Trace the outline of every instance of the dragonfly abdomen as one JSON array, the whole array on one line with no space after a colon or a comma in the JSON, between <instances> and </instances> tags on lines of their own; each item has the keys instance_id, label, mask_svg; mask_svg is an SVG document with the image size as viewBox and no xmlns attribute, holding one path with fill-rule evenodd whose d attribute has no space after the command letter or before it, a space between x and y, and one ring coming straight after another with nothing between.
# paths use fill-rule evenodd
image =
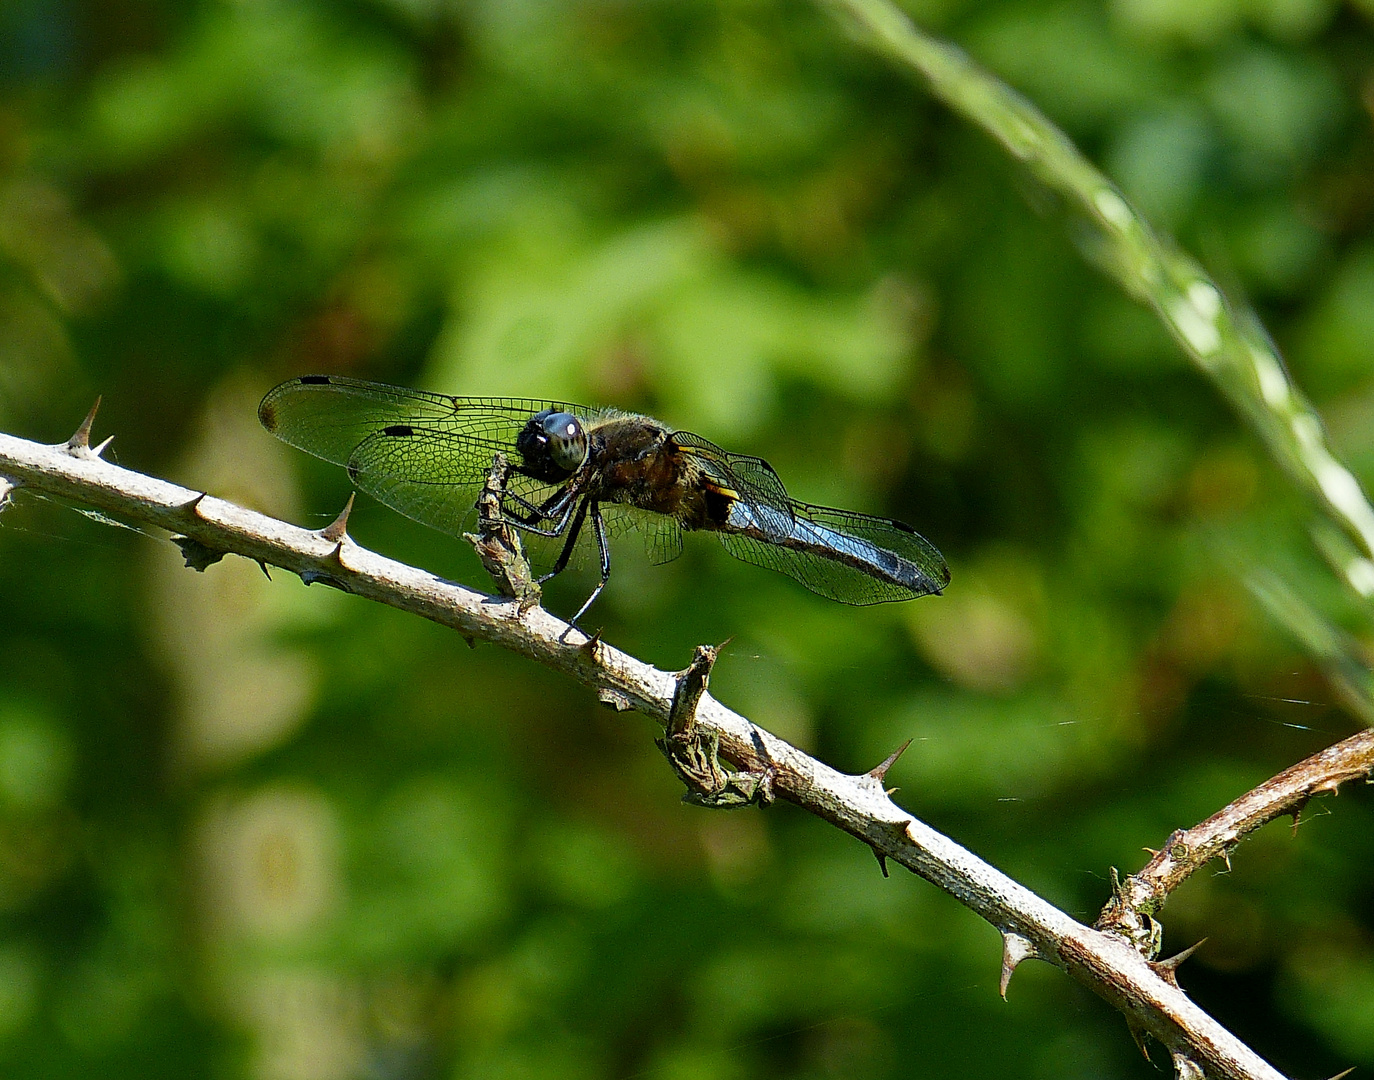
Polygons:
<instances>
[{"instance_id":1,"label":"dragonfly abdomen","mask_svg":"<svg viewBox=\"0 0 1374 1080\"><path fill-rule=\"evenodd\" d=\"M939 590L941 583L934 582L920 566L896 552L866 539L845 533L799 516L787 518L775 508L759 506L752 507L738 501L732 509L731 520L722 531L738 534L779 547L818 557L855 569L876 580L909 589L917 596Z\"/></svg>"}]
</instances>

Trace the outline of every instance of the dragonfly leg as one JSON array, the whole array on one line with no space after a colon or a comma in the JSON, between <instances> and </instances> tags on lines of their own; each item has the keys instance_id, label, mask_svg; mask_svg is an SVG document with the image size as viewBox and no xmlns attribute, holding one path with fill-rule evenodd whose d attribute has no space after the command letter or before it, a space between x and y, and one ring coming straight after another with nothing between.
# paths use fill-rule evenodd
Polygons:
<instances>
[{"instance_id":1,"label":"dragonfly leg","mask_svg":"<svg viewBox=\"0 0 1374 1080\"><path fill-rule=\"evenodd\" d=\"M519 497L508 493L508 497L516 500L529 508L530 514L526 517L522 517L509 511L504 511L508 523L525 532L548 537L561 536L567 527L575 506L575 492L569 490L558 494L540 507L536 507ZM541 520L553 520L558 514L562 514L554 526L548 529L539 528L535 523Z\"/></svg>"},{"instance_id":2,"label":"dragonfly leg","mask_svg":"<svg viewBox=\"0 0 1374 1080\"><path fill-rule=\"evenodd\" d=\"M516 504L527 512L525 517L519 519L526 524L532 524L540 520L551 520L564 513L576 494L575 488L570 484L565 486L537 505L517 494L508 490L504 492L504 499ZM512 511L505 511L513 517L517 516Z\"/></svg>"},{"instance_id":3,"label":"dragonfly leg","mask_svg":"<svg viewBox=\"0 0 1374 1080\"><path fill-rule=\"evenodd\" d=\"M567 529L567 537L556 562L550 571L537 580L537 584L543 584L564 570L569 563L573 549L579 536L588 512L589 500L584 499L578 504L576 513ZM556 532L548 535L558 535ZM597 513L597 520L601 516Z\"/></svg>"},{"instance_id":4,"label":"dragonfly leg","mask_svg":"<svg viewBox=\"0 0 1374 1080\"><path fill-rule=\"evenodd\" d=\"M599 553L601 576L600 582L570 621L570 626L577 627L578 621L590 607L604 589L610 577L610 556L604 519L599 510L599 503L591 502L590 511Z\"/></svg>"}]
</instances>

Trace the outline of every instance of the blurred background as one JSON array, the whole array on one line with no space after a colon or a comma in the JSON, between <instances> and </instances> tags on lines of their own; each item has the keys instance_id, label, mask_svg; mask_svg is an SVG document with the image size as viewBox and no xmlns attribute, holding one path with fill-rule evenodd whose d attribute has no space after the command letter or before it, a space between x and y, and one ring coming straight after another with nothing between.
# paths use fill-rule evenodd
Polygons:
<instances>
[{"instance_id":1,"label":"blurred background","mask_svg":"<svg viewBox=\"0 0 1374 1080\"><path fill-rule=\"evenodd\" d=\"M904 518L945 551L955 575L947 596L862 610L826 602L695 537L678 563L654 568L628 543L589 622L615 644L667 669L684 667L695 644L732 638L711 683L717 697L837 767L859 772L914 738L890 777L903 804L1076 916L1090 921L1109 894L1109 875L1270 775L1359 728L1305 648L1252 599L1245 577L1270 573L1361 658L1374 633L1309 542L1313 512L1155 322L1084 263L1074 225L992 145L799 0L6 0L0 7L0 430L48 442L67 438L97 393L116 461L318 528L344 503L347 478L262 433L255 402L283 377L330 371L459 393L550 396L637 409L774 463L797 497ZM863 846L788 806L726 814L686 807L642 716L604 712L584 687L428 623L231 558L196 575L167 544L22 492L0 521L0 1070L10 1077L515 1080L1153 1076L1116 1013L1047 965L1025 965L1001 1002L996 931L900 869L886 881ZM1374 484L1374 9L1369 0L909 0L908 9L1028 93L1234 292L1256 305L1361 481ZM1176 893L1165 913L1167 952L1209 938L1182 976L1191 995L1288 1074L1315 1078L1374 1061L1374 797L1359 784L1260 834ZM352 522L359 543L482 588L487 582L466 546L367 503ZM570 573L546 590L550 609L568 615L593 581Z\"/></svg>"}]
</instances>

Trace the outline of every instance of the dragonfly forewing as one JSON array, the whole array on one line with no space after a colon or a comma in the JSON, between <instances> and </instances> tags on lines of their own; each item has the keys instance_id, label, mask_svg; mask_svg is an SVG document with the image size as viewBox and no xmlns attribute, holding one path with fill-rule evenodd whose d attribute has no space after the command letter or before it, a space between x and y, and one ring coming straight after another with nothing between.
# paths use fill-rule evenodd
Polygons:
<instances>
[{"instance_id":1,"label":"dragonfly forewing","mask_svg":"<svg viewBox=\"0 0 1374 1080\"><path fill-rule=\"evenodd\" d=\"M510 448L494 440L429 428L392 424L368 436L354 447L346 463L350 477L360 490L402 514L454 536L462 536L475 522L475 499L486 480L496 452L508 454ZM507 482L507 491L536 506L544 502L557 488L514 473Z\"/></svg>"},{"instance_id":2,"label":"dragonfly forewing","mask_svg":"<svg viewBox=\"0 0 1374 1080\"><path fill-rule=\"evenodd\" d=\"M336 376L304 376L286 381L269 391L259 406L259 419L269 432L291 445L336 464L348 465L357 447L367 438L391 426L407 426L485 441L510 452L517 435L535 412L552 407L584 416L595 413L579 406L537 399L456 397Z\"/></svg>"}]
</instances>

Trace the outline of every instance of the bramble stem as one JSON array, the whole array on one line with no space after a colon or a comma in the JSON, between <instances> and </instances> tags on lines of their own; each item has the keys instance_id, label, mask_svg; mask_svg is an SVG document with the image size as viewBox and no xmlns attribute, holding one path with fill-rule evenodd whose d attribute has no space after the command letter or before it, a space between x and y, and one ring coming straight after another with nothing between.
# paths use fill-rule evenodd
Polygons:
<instances>
[{"instance_id":1,"label":"bramble stem","mask_svg":"<svg viewBox=\"0 0 1374 1080\"><path fill-rule=\"evenodd\" d=\"M221 500L105 462L89 450L39 444L0 434L0 475L33 490L71 500L151 526L172 530L206 552L238 554L412 613L518 653L596 689L604 701L637 709L668 725L678 696L679 679L595 639L590 639L540 608L486 596L364 549L340 530L305 530ZM1059 966L1124 1014L1133 1031L1148 1031L1176 1054L1205 1065L1209 1075L1236 1080L1280 1080L1280 1074L1164 978L1126 940L1082 924L898 806L883 787L886 766L855 776L844 774L783 741L713 699L702 684L692 712L696 732L743 772L767 780L766 794L789 801L863 841L883 859L899 863L949 893L1000 931L1027 944L1030 954Z\"/></svg>"}]
</instances>

